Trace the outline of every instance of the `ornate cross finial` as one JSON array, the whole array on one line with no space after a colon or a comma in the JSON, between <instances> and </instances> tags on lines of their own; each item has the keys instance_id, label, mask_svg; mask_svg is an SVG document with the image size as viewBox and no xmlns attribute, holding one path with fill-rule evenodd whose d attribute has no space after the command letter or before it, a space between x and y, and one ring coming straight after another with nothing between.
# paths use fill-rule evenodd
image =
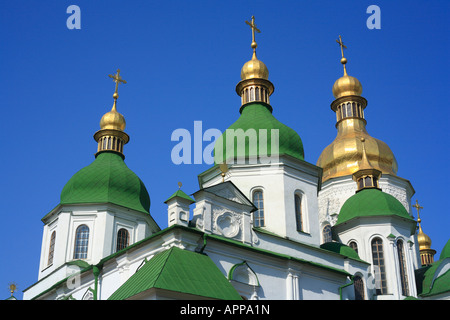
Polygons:
<instances>
[{"instance_id":1,"label":"ornate cross finial","mask_svg":"<svg viewBox=\"0 0 450 320\"><path fill-rule=\"evenodd\" d=\"M418 204L418 200L416 198L416 204L412 206L417 209L418 216L418 220L420 220L420 210L424 208Z\"/></svg>"},{"instance_id":2,"label":"ornate cross finial","mask_svg":"<svg viewBox=\"0 0 450 320\"><path fill-rule=\"evenodd\" d=\"M113 79L113 80L116 84L115 91L114 96L113 94L114 99L117 99L118 95L118 87L119 83L123 83L126 84L127 82L121 78L120 73L120 69L118 69L116 74L114 75L108 75L109 77Z\"/></svg>"},{"instance_id":3,"label":"ornate cross finial","mask_svg":"<svg viewBox=\"0 0 450 320\"><path fill-rule=\"evenodd\" d=\"M225 163L221 163L223 164L220 164L219 168L220 172L221 170L222 182L224 182L226 174L227 173L229 169L228 170L228 165Z\"/></svg>"},{"instance_id":4,"label":"ornate cross finial","mask_svg":"<svg viewBox=\"0 0 450 320\"><path fill-rule=\"evenodd\" d=\"M255 52L257 45L255 39L255 31L259 33L261 32L256 26L255 22L255 18L256 17L252 16L252 20L251 23L247 21L245 21L247 25L248 24L251 27L252 31L252 40L251 47L252 47L254 52Z\"/></svg>"},{"instance_id":5,"label":"ornate cross finial","mask_svg":"<svg viewBox=\"0 0 450 320\"><path fill-rule=\"evenodd\" d=\"M16 283L13 282L9 284L9 287L10 291L12 297L15 291L16 291L17 287Z\"/></svg>"},{"instance_id":6,"label":"ornate cross finial","mask_svg":"<svg viewBox=\"0 0 450 320\"><path fill-rule=\"evenodd\" d=\"M341 35L339 35L339 40L337 40L335 41L339 44L341 51L341 56L342 54L341 62L343 65L344 71L344 75L347 75L346 66L347 60L344 56L344 49L348 49L347 48L344 44L342 40Z\"/></svg>"}]
</instances>

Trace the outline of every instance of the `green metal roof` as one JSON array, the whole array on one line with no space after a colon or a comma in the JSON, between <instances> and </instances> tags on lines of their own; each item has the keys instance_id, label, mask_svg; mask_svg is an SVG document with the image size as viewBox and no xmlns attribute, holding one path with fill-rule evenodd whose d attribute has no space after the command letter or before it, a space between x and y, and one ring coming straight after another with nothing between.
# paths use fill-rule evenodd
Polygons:
<instances>
[{"instance_id":1,"label":"green metal roof","mask_svg":"<svg viewBox=\"0 0 450 320\"><path fill-rule=\"evenodd\" d=\"M409 220L414 221L408 213L403 205L392 195L385 193L378 189L372 188L374 189L364 189L347 199L340 210L336 224L339 225L352 219L357 217L380 216L398 216Z\"/></svg>"},{"instance_id":2,"label":"green metal roof","mask_svg":"<svg viewBox=\"0 0 450 320\"><path fill-rule=\"evenodd\" d=\"M337 242L328 242L320 245L320 248L340 254L346 257L351 258L358 260L360 260L360 258L358 254L355 250L348 246L344 244Z\"/></svg>"},{"instance_id":3,"label":"green metal roof","mask_svg":"<svg viewBox=\"0 0 450 320\"><path fill-rule=\"evenodd\" d=\"M268 107L259 103L247 104L243 109L241 114L237 121L232 124L228 129L236 130L241 129L245 132L250 129L255 130L258 141L255 145L249 143L249 139L246 137L245 148L245 157L252 157L261 155L259 148L260 142L259 138L261 130L267 130L267 155L271 156L271 129L279 129L279 155L287 154L301 160L304 160L304 153L302 141L300 137L294 130L278 121L272 114ZM222 145L223 158L215 148L215 163L222 163L226 160L228 160L226 148L227 148L227 143L231 145L232 141L227 142L226 135L225 131L217 141L214 147ZM238 152L238 139L235 138L233 156L236 157L240 155Z\"/></svg>"},{"instance_id":4,"label":"green metal roof","mask_svg":"<svg viewBox=\"0 0 450 320\"><path fill-rule=\"evenodd\" d=\"M427 297L441 294L450 291L450 240L448 240L441 253L439 260L434 262L430 265L417 270L416 271L416 281L418 289L418 294L423 297Z\"/></svg>"},{"instance_id":5,"label":"green metal roof","mask_svg":"<svg viewBox=\"0 0 450 320\"><path fill-rule=\"evenodd\" d=\"M441 252L439 259L442 260L446 258L450 258L450 239L449 239L444 247Z\"/></svg>"},{"instance_id":6,"label":"green metal roof","mask_svg":"<svg viewBox=\"0 0 450 320\"><path fill-rule=\"evenodd\" d=\"M417 270L416 271L416 281L418 289L418 295L425 297L433 296L447 292L450 292L450 258L440 259L441 260L436 261L430 265Z\"/></svg>"},{"instance_id":7,"label":"green metal roof","mask_svg":"<svg viewBox=\"0 0 450 320\"><path fill-rule=\"evenodd\" d=\"M179 189L167 199L164 203L166 203L173 198L178 197L182 198L189 201L190 203L194 203L195 201L180 189Z\"/></svg>"},{"instance_id":8,"label":"green metal roof","mask_svg":"<svg viewBox=\"0 0 450 320\"><path fill-rule=\"evenodd\" d=\"M60 200L60 204L100 203L112 203L145 213L149 213L150 205L150 198L147 190L145 186L135 173L128 168L120 155L113 152L101 152L93 162L76 173L73 176L66 184L61 193Z\"/></svg>"},{"instance_id":9,"label":"green metal roof","mask_svg":"<svg viewBox=\"0 0 450 320\"><path fill-rule=\"evenodd\" d=\"M183 250L177 247L173 247L169 249L157 254L147 262L108 298L108 300L124 300L152 288L156 288L217 299L232 300L241 300L240 296L234 288L213 262L208 256L187 250Z\"/></svg>"}]
</instances>

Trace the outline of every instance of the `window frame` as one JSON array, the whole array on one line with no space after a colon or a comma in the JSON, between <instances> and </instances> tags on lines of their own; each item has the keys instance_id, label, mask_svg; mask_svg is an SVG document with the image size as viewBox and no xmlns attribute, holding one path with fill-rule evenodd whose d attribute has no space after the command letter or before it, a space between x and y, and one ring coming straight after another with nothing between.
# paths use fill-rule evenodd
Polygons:
<instances>
[{"instance_id":1,"label":"window frame","mask_svg":"<svg viewBox=\"0 0 450 320\"><path fill-rule=\"evenodd\" d=\"M409 285L407 269L406 254L404 248L405 248L404 244L404 240L398 239L396 243L397 249L399 268L399 269L401 284L402 295L404 296L408 296L409 294Z\"/></svg>"},{"instance_id":2,"label":"window frame","mask_svg":"<svg viewBox=\"0 0 450 320\"><path fill-rule=\"evenodd\" d=\"M304 232L304 226L303 207L303 195L300 193L296 192L294 195L294 206L295 212L296 230L299 232ZM299 199L298 201L296 200Z\"/></svg>"},{"instance_id":3,"label":"window frame","mask_svg":"<svg viewBox=\"0 0 450 320\"><path fill-rule=\"evenodd\" d=\"M332 240L332 230L331 225L327 223L327 224L323 226L322 231L323 244L324 243L331 242ZM329 228L329 232L325 233L325 229L328 228ZM329 239L329 241L325 241Z\"/></svg>"},{"instance_id":4,"label":"window frame","mask_svg":"<svg viewBox=\"0 0 450 320\"><path fill-rule=\"evenodd\" d=\"M380 237L376 237L371 240L371 245L372 263L373 267L377 266L379 271L380 283L380 289L376 288L376 295L384 295L388 294L387 278L385 258L384 248L383 241ZM374 251L374 242L377 242L376 247L376 251ZM374 274L376 275L378 269L374 269Z\"/></svg>"},{"instance_id":5,"label":"window frame","mask_svg":"<svg viewBox=\"0 0 450 320\"><path fill-rule=\"evenodd\" d=\"M355 294L355 300L365 300L365 289L363 277L360 275L358 274L353 277L354 290Z\"/></svg>"},{"instance_id":6,"label":"window frame","mask_svg":"<svg viewBox=\"0 0 450 320\"><path fill-rule=\"evenodd\" d=\"M252 191L252 201L254 205L259 209L255 211L253 213L253 223L254 227L264 227L265 225L265 218L264 197L264 193L263 189L259 188L258 188ZM256 199L255 201L255 195L260 193L261 195L261 199ZM261 212L261 208L257 205L262 202L262 215ZM259 202L257 204L256 200L257 201ZM262 224L260 223L262 220Z\"/></svg>"},{"instance_id":7,"label":"window frame","mask_svg":"<svg viewBox=\"0 0 450 320\"><path fill-rule=\"evenodd\" d=\"M116 252L121 250L129 246L130 244L130 234L129 230L123 227L122 227L117 231L116 236ZM124 245L123 240L123 236L121 239L120 235L121 231L127 232L126 233L126 242Z\"/></svg>"},{"instance_id":8,"label":"window frame","mask_svg":"<svg viewBox=\"0 0 450 320\"><path fill-rule=\"evenodd\" d=\"M89 246L90 229L88 225L86 224L80 224L76 229L75 231L74 244L73 259L77 260L79 259L84 260L88 258ZM82 230L81 228L86 228L87 232ZM82 238L80 237L83 236ZM81 242L80 244L78 243ZM82 250L85 249L84 251Z\"/></svg>"},{"instance_id":9,"label":"window frame","mask_svg":"<svg viewBox=\"0 0 450 320\"><path fill-rule=\"evenodd\" d=\"M53 231L51 234L49 246L48 258L47 261L47 266L49 266L53 264L54 255L56 238L56 230L53 230Z\"/></svg>"}]
</instances>

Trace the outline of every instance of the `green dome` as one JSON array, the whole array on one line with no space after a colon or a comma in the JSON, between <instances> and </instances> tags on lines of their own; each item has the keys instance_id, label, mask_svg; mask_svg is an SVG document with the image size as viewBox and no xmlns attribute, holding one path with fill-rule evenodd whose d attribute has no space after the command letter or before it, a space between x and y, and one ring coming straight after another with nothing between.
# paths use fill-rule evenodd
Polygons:
<instances>
[{"instance_id":1,"label":"green dome","mask_svg":"<svg viewBox=\"0 0 450 320\"><path fill-rule=\"evenodd\" d=\"M448 240L441 253L439 260L434 262L430 265L417 270L416 271L416 281L418 284L418 294L424 297L438 295L450 291L450 240Z\"/></svg>"},{"instance_id":2,"label":"green dome","mask_svg":"<svg viewBox=\"0 0 450 320\"><path fill-rule=\"evenodd\" d=\"M339 213L336 225L338 225L357 217L380 216L397 216L414 221L413 220L404 207L395 197L380 190L375 188L373 189L364 189L351 196L343 205Z\"/></svg>"},{"instance_id":3,"label":"green dome","mask_svg":"<svg viewBox=\"0 0 450 320\"><path fill-rule=\"evenodd\" d=\"M450 258L450 239L449 239L441 252L440 257L439 259L442 260L446 258Z\"/></svg>"},{"instance_id":4,"label":"green dome","mask_svg":"<svg viewBox=\"0 0 450 320\"><path fill-rule=\"evenodd\" d=\"M98 154L96 158L91 164L74 174L62 190L60 198L60 204L100 203L111 203L132 209L140 212L149 213L150 203L149 195L145 186L135 173L128 168L119 154L112 152L103 152Z\"/></svg>"},{"instance_id":5,"label":"green dome","mask_svg":"<svg viewBox=\"0 0 450 320\"><path fill-rule=\"evenodd\" d=\"M358 253L355 250L348 246L344 244L337 242L327 242L320 245L320 248L340 254L346 257L347 257L360 260Z\"/></svg>"},{"instance_id":6,"label":"green dome","mask_svg":"<svg viewBox=\"0 0 450 320\"><path fill-rule=\"evenodd\" d=\"M238 120L229 127L229 129L242 129L244 133L249 133L253 130L247 131L249 129L254 129L255 136L257 137L257 143L249 143L250 139L246 137L245 142L245 157L256 157L260 155L259 145L260 129L267 129L267 151L260 151L265 155L272 156L271 151L271 129L279 129L279 150L278 155L288 155L304 161L304 153L302 141L299 135L292 129L278 121L272 114L270 110L263 104L257 103L252 103L244 107ZM232 141L227 141L225 131L215 144L215 163L223 163L226 158L227 143L231 145ZM238 146L239 140L235 137L233 157L241 155L238 151ZM217 146L222 146L222 157L217 150Z\"/></svg>"}]
</instances>

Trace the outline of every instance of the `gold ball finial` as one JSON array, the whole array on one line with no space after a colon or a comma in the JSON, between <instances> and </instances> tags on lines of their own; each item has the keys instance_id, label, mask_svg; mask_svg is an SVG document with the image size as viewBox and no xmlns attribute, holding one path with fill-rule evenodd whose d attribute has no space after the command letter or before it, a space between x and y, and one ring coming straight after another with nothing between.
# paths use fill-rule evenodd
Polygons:
<instances>
[{"instance_id":1,"label":"gold ball finial","mask_svg":"<svg viewBox=\"0 0 450 320\"><path fill-rule=\"evenodd\" d=\"M254 40L251 44L251 48L256 49L257 48L257 44Z\"/></svg>"},{"instance_id":2,"label":"gold ball finial","mask_svg":"<svg viewBox=\"0 0 450 320\"><path fill-rule=\"evenodd\" d=\"M116 91L113 95L114 100L115 99L118 99L118 95L119 96L117 92Z\"/></svg>"},{"instance_id":3,"label":"gold ball finial","mask_svg":"<svg viewBox=\"0 0 450 320\"><path fill-rule=\"evenodd\" d=\"M344 56L341 60L341 64L345 65L347 62L347 60Z\"/></svg>"}]
</instances>

